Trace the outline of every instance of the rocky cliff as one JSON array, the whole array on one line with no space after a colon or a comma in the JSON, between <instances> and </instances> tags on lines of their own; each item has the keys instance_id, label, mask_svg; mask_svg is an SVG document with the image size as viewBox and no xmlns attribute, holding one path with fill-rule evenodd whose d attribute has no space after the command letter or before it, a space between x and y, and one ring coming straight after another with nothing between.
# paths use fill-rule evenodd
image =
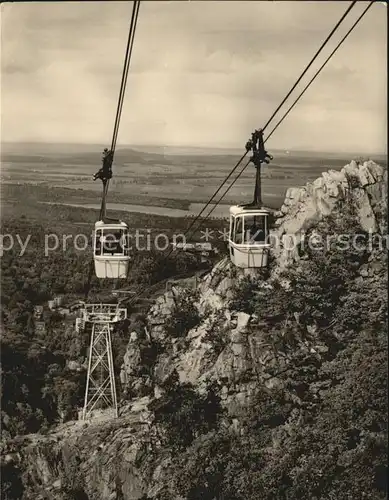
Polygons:
<instances>
[{"instance_id":1,"label":"rocky cliff","mask_svg":"<svg viewBox=\"0 0 389 500\"><path fill-rule=\"evenodd\" d=\"M280 269L294 261L298 260L297 245L303 236L313 225L324 217L330 215L343 201L355 207L356 217L362 229L372 233L383 233L383 214L386 209L387 187L387 170L372 161L366 161L361 163L354 160L339 171L331 170L324 172L321 177L301 188L288 188L284 203L279 211L276 223L277 228L273 233L275 240L280 242L275 252Z\"/></svg>"},{"instance_id":2,"label":"rocky cliff","mask_svg":"<svg viewBox=\"0 0 389 500\"><path fill-rule=\"evenodd\" d=\"M228 432L238 433L242 432L241 417L260 387L272 391L282 384L279 374L286 370L292 351L320 362L327 356L329 345L321 334L320 319L308 318L304 323L305 335L294 335L292 349L280 349L269 334L269 315L261 317L261 300L278 294L283 297L289 285L281 273L291 265L298 267L301 254L296 243L290 251L288 238L301 243L302 234L308 233L329 216L342 217L343 206L353 205L356 221L364 231L384 235L387 186L387 171L373 162L358 163L354 161L339 171L327 171L316 181L301 188L289 188L272 234L281 243L274 246L270 277L256 271L248 273L234 269L227 259L220 261L211 272L190 289L177 286L158 298L147 314L146 328L131 332L120 376L126 399L121 403L120 418L114 419L103 413L91 422L69 422L44 435L31 435L6 443L3 450L4 464L10 469L21 472L25 499L54 498L58 499L77 498L110 500L119 499L185 498L170 492L163 498L170 481L169 467L175 452L164 439L164 431L156 420L157 401L163 401L174 379L176 384L191 387L201 395L213 387L220 402L221 414L219 425ZM287 339L291 332L300 327L304 313L302 309L287 317L280 329L280 339ZM369 257L358 270L360 275L373 276L370 270L375 261L382 258L382 249L370 252ZM254 309L249 305L254 301L256 305Z\"/></svg>"}]
</instances>

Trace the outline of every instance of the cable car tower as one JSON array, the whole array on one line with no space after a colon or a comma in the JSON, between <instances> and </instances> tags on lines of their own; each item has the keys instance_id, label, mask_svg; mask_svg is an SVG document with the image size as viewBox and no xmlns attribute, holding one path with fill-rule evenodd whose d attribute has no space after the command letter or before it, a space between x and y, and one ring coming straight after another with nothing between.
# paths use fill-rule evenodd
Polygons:
<instances>
[{"instance_id":1,"label":"cable car tower","mask_svg":"<svg viewBox=\"0 0 389 500\"><path fill-rule=\"evenodd\" d=\"M125 320L127 316L127 310L124 308L119 308L119 304L85 304L83 311L83 321L92 323L91 341L89 350L87 378L83 412L82 419L85 420L92 416L93 410L108 407L112 409L114 417L118 417L118 411L115 380L112 350L111 335L115 323Z\"/></svg>"},{"instance_id":2,"label":"cable car tower","mask_svg":"<svg viewBox=\"0 0 389 500\"><path fill-rule=\"evenodd\" d=\"M266 152L264 145L263 129L253 131L251 140L246 143L246 151L252 151L253 154L250 160L254 165L256 169L256 177L253 202L249 204L232 206L230 208L230 220L229 245L230 259L235 266L242 268L261 268L267 266L270 247L268 239L268 217L270 212L262 206L261 181L261 167L263 162L267 164L274 158Z\"/></svg>"}]
</instances>

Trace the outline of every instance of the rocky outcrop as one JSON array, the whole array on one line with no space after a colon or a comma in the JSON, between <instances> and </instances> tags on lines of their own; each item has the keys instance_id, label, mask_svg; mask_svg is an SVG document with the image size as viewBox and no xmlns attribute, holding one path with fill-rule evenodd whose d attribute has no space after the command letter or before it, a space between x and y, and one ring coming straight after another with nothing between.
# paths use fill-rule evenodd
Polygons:
<instances>
[{"instance_id":1,"label":"rocky outcrop","mask_svg":"<svg viewBox=\"0 0 389 500\"><path fill-rule=\"evenodd\" d=\"M35 435L27 436L18 444L19 453L14 453L10 445L3 450L3 454L8 462L24 470L25 497L33 499L47 498L59 500L69 500L74 498L97 499L140 499L149 489L152 482L153 470L151 466L146 473L140 465L144 458L158 442L150 429L149 422L144 418L145 401L135 401L131 407L126 408L126 415L115 419L103 414L97 417L90 423L80 422L70 422L61 426L46 436Z\"/></svg>"},{"instance_id":2,"label":"rocky outcrop","mask_svg":"<svg viewBox=\"0 0 389 500\"><path fill-rule=\"evenodd\" d=\"M357 217L362 228L367 232L383 232L384 228L377 215L380 211L380 205L387 195L387 170L372 161L361 163L354 161L343 167L340 171L330 170L314 181L301 188L289 188L286 194L285 200L280 210L276 223L276 230L272 233L274 253L279 268L284 268L298 259L297 247L305 233L317 222L326 216L330 215L342 202L351 203L355 206Z\"/></svg>"}]
</instances>

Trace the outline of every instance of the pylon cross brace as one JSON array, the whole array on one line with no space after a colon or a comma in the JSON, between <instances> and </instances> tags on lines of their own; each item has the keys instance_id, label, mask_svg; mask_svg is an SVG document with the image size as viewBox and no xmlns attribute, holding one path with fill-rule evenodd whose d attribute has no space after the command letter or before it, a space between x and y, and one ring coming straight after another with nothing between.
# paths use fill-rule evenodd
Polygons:
<instances>
[{"instance_id":1,"label":"pylon cross brace","mask_svg":"<svg viewBox=\"0 0 389 500\"><path fill-rule=\"evenodd\" d=\"M92 416L92 412L99 407L107 407L112 409L115 417L118 417L118 410L115 380L112 349L112 330L115 323L122 321L127 318L127 309L121 308L116 304L101 304L84 304L83 317L84 322L92 323L92 328L90 346L88 358L88 366L84 406L82 416L83 420L86 420Z\"/></svg>"}]
</instances>

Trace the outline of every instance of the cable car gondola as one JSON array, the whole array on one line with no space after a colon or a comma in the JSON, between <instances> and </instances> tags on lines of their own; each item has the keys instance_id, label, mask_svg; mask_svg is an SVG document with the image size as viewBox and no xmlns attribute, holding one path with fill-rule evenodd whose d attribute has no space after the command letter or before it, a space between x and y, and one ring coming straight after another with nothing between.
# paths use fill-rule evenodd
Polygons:
<instances>
[{"instance_id":1,"label":"cable car gondola","mask_svg":"<svg viewBox=\"0 0 389 500\"><path fill-rule=\"evenodd\" d=\"M270 246L268 242L268 221L269 211L265 209L246 208L246 206L230 206L230 226L229 245L230 259L235 266L242 268L259 268L268 266L268 257Z\"/></svg>"},{"instance_id":2,"label":"cable car gondola","mask_svg":"<svg viewBox=\"0 0 389 500\"><path fill-rule=\"evenodd\" d=\"M119 220L109 219L106 216L106 197L109 181L112 177L112 171L113 151L106 148L103 153L103 167L94 175L94 180L101 179L103 183L103 194L99 220L95 224L94 240L93 244L94 262L95 273L97 278L123 279L127 277L129 266L130 257L129 252L129 230L128 225L124 222Z\"/></svg>"},{"instance_id":3,"label":"cable car gondola","mask_svg":"<svg viewBox=\"0 0 389 500\"><path fill-rule=\"evenodd\" d=\"M263 162L268 163L272 158L264 149L263 130L256 130L252 135L252 139L246 145L246 151L253 150L253 155L250 161L253 162L256 168L256 179L253 203L246 205L236 205L230 207L229 253L231 261L236 267L243 268L260 268L268 266L268 258L270 249L268 223L268 218L271 212L262 206L261 193L261 174L260 167Z\"/></svg>"},{"instance_id":4,"label":"cable car gondola","mask_svg":"<svg viewBox=\"0 0 389 500\"><path fill-rule=\"evenodd\" d=\"M97 278L107 278L122 279L127 277L130 259L129 250L129 229L126 223L122 221L112 222L111 223L100 220L95 223L94 248L94 255L95 273Z\"/></svg>"}]
</instances>

